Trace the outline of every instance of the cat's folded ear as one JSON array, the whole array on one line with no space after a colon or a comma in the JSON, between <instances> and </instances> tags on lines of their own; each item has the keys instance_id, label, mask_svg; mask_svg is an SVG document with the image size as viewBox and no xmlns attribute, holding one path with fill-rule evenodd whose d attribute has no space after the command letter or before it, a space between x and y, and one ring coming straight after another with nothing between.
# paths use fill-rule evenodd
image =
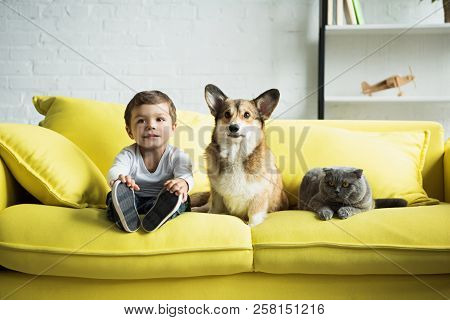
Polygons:
<instances>
[{"instance_id":1,"label":"cat's folded ear","mask_svg":"<svg viewBox=\"0 0 450 320\"><path fill-rule=\"evenodd\" d=\"M354 173L359 180L362 176L363 170L361 169L357 169L353 171L353 175Z\"/></svg>"},{"instance_id":2,"label":"cat's folded ear","mask_svg":"<svg viewBox=\"0 0 450 320\"><path fill-rule=\"evenodd\" d=\"M333 169L331 168L324 168L322 169L325 174L329 174L333 172Z\"/></svg>"}]
</instances>

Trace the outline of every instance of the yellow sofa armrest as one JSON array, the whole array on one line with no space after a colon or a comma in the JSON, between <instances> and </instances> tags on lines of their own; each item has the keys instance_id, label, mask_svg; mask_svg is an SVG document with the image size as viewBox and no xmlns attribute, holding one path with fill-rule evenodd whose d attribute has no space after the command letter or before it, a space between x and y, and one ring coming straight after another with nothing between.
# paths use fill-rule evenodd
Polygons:
<instances>
[{"instance_id":1,"label":"yellow sofa armrest","mask_svg":"<svg viewBox=\"0 0 450 320\"><path fill-rule=\"evenodd\" d=\"M14 178L4 162L0 157L0 210L18 203L21 197L20 193L24 191L17 182Z\"/></svg>"},{"instance_id":2,"label":"yellow sofa armrest","mask_svg":"<svg viewBox=\"0 0 450 320\"><path fill-rule=\"evenodd\" d=\"M445 198L445 202L450 202L450 137L445 144L444 161L444 180Z\"/></svg>"}]
</instances>

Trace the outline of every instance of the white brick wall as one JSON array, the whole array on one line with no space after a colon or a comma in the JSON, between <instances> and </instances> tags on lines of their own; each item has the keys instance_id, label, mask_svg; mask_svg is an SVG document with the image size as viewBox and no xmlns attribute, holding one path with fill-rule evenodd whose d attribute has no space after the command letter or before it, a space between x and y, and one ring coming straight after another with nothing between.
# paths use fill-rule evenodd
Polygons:
<instances>
[{"instance_id":1,"label":"white brick wall","mask_svg":"<svg viewBox=\"0 0 450 320\"><path fill-rule=\"evenodd\" d=\"M13 7L50 35L18 15L0 1L0 121L36 123L42 118L34 109L30 101L33 95L64 95L125 103L136 93L128 87L138 90L158 89L170 94L178 108L208 112L203 96L204 86L209 83L217 84L231 97L251 98L270 88L280 88L282 98L274 116L284 113L282 118L316 118L317 96L314 94L291 109L290 107L317 89L318 0L75 0L5 0L6 4ZM411 23L422 17L425 11L435 8L439 3L431 4L431 0L418 1L402 0L384 0L376 1L362 0L368 23ZM327 118L402 118L404 113L393 108L384 108L382 117L378 108L371 109L349 106L345 108L329 108ZM450 131L450 108L441 108L408 114L407 119L438 120L442 118L448 135ZM450 71L450 62L441 69ZM442 12L433 22L442 20ZM107 74L113 74L119 81Z\"/></svg>"},{"instance_id":2,"label":"white brick wall","mask_svg":"<svg viewBox=\"0 0 450 320\"><path fill-rule=\"evenodd\" d=\"M42 118L30 103L32 95L64 95L125 103L136 93L126 86L137 90L158 89L170 94L178 108L208 112L203 96L204 86L209 83L216 84L232 97L252 98L269 88L279 88L283 96L277 112L280 113L307 94L316 84L316 70L318 7L317 0L283 0L279 1L259 0L176 0L171 1L145 0L94 0L74 1L54 0L16 1L9 0L5 2L48 32L44 32L0 3L0 121L34 123ZM316 117L316 95L292 110L283 117ZM118 78L120 82L101 70L96 65ZM307 61L312 66L305 68Z\"/></svg>"}]
</instances>

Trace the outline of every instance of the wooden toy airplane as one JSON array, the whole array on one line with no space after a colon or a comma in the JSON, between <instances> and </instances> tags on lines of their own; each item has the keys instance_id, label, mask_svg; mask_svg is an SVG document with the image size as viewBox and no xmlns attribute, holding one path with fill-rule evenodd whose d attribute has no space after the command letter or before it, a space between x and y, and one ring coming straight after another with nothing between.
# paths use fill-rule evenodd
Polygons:
<instances>
[{"instance_id":1,"label":"wooden toy airplane","mask_svg":"<svg viewBox=\"0 0 450 320\"><path fill-rule=\"evenodd\" d=\"M382 81L378 83L370 86L367 82L363 81L361 84L363 94L367 94L367 95L371 96L373 92L375 92L388 89L397 87L399 90L398 96L402 96L403 92L401 91L400 86L404 85L412 81L414 81L415 77L412 73L411 67L409 67L410 71L410 75L402 76L397 75L389 77Z\"/></svg>"}]
</instances>

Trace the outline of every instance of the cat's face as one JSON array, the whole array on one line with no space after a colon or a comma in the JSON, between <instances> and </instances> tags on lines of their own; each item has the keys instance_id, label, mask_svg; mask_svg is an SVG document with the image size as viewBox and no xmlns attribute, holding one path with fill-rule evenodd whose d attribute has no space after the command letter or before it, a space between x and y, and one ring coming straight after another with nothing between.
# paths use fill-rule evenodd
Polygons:
<instances>
[{"instance_id":1,"label":"cat's face","mask_svg":"<svg viewBox=\"0 0 450 320\"><path fill-rule=\"evenodd\" d=\"M346 204L350 204L358 202L365 196L367 190L367 186L362 175L362 170L354 168L324 168L325 177L322 180L320 184L320 192L330 200Z\"/></svg>"}]
</instances>

